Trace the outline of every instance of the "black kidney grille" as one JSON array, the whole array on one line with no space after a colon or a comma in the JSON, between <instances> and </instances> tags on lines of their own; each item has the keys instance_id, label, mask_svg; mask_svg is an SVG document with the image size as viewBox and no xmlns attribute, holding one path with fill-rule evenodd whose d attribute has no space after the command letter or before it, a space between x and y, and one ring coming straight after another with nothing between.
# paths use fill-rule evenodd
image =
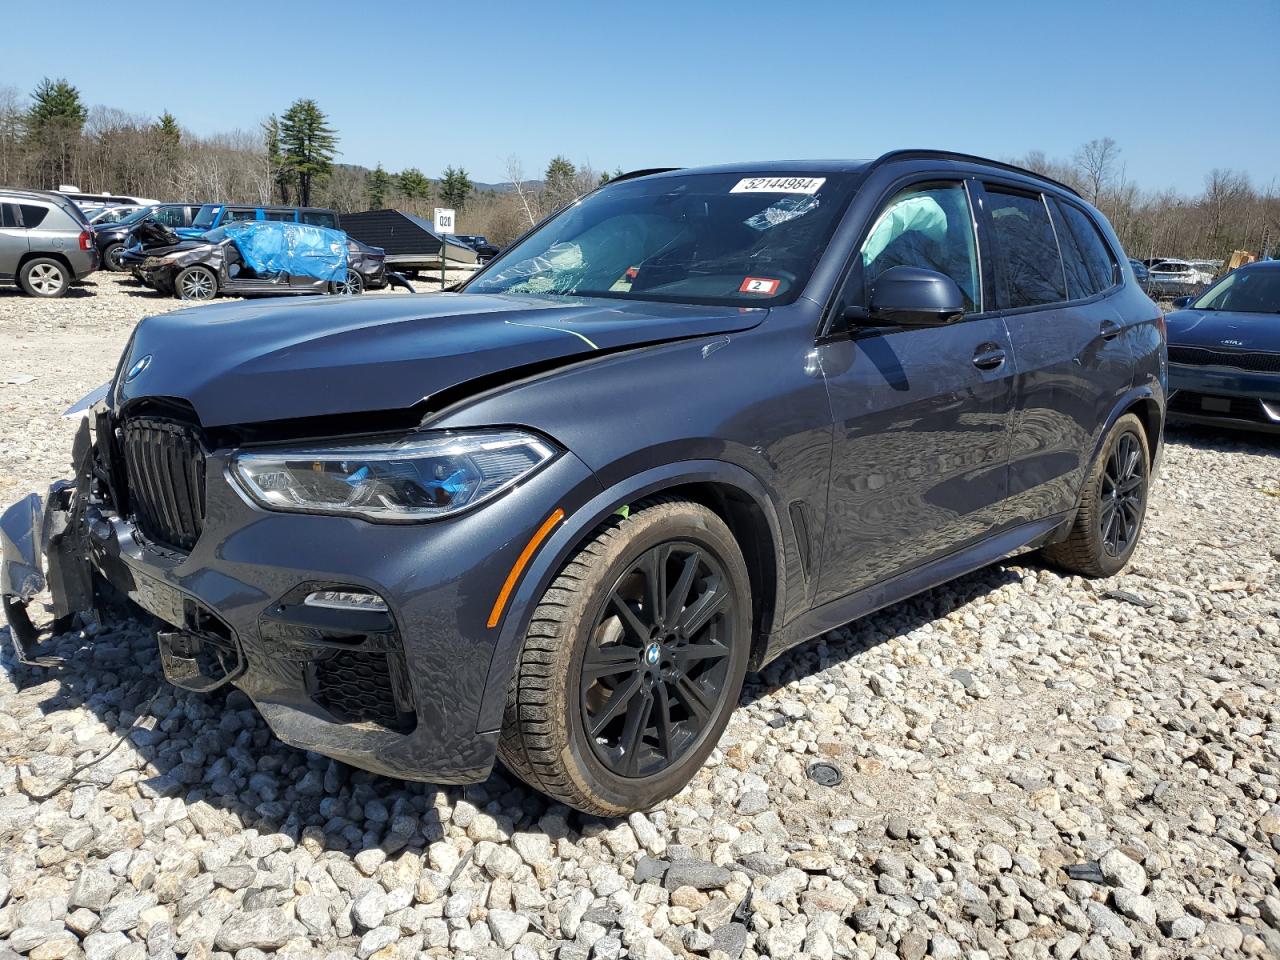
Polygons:
<instances>
[{"instance_id":1,"label":"black kidney grille","mask_svg":"<svg viewBox=\"0 0 1280 960\"><path fill-rule=\"evenodd\" d=\"M131 505L140 528L147 537L175 547L188 550L194 547L201 533L204 516L205 457L196 433L192 426L168 420L145 418L132 418L123 425L123 451Z\"/></svg>"},{"instance_id":2,"label":"black kidney grille","mask_svg":"<svg viewBox=\"0 0 1280 960\"><path fill-rule=\"evenodd\" d=\"M1169 361L1173 363L1192 365L1210 365L1225 366L1255 372L1280 372L1280 353L1272 353L1218 350L1206 348L1175 346L1168 347Z\"/></svg>"}]
</instances>

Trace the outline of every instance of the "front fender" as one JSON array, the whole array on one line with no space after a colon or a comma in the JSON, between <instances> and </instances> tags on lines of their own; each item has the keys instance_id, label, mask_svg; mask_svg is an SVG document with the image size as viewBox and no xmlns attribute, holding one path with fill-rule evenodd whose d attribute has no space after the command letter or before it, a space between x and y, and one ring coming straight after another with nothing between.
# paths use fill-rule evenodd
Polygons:
<instances>
[{"instance_id":1,"label":"front fender","mask_svg":"<svg viewBox=\"0 0 1280 960\"><path fill-rule=\"evenodd\" d=\"M556 528L530 565L511 598L492 657L476 731L486 733L500 729L507 691L519 650L535 607L559 572L585 538L620 507L666 489L692 483L714 483L730 486L747 496L758 506L769 525L776 569L776 598L772 607L775 623L760 625L762 633L772 632L784 606L785 583L782 533L777 510L760 480L744 468L724 461L694 460L666 464L634 475L611 486L578 509Z\"/></svg>"}]
</instances>

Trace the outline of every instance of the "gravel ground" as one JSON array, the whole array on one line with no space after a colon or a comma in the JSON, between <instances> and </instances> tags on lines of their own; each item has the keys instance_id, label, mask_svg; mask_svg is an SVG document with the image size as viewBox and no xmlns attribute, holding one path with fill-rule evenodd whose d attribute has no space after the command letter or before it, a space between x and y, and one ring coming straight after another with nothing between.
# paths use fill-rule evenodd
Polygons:
<instances>
[{"instance_id":1,"label":"gravel ground","mask_svg":"<svg viewBox=\"0 0 1280 960\"><path fill-rule=\"evenodd\" d=\"M546 957L581 960L753 957L1052 958L1280 956L1280 442L1175 431L1169 438L1143 544L1127 573L1111 582L1089 583L1022 561L998 565L829 634L752 677L720 748L686 792L653 812L605 822L551 805L501 772L471 789L439 789L378 778L278 743L241 693L187 694L161 681L152 645L139 626L122 622L59 641L72 665L54 672L17 666L0 631L0 958L123 960L303 958ZM100 274L82 295L51 304L0 293L0 502L64 474L72 427L58 412L108 376L135 320L177 304Z\"/></svg>"}]
</instances>

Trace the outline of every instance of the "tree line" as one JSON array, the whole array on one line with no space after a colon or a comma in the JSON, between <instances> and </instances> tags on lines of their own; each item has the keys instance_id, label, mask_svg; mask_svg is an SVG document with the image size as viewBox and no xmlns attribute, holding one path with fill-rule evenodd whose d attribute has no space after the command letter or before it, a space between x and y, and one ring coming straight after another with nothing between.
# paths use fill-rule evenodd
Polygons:
<instances>
[{"instance_id":1,"label":"tree line","mask_svg":"<svg viewBox=\"0 0 1280 960\"><path fill-rule=\"evenodd\" d=\"M63 79L43 79L29 95L0 86L0 184L46 189L69 183L91 192L105 191L170 200L301 204L330 207L344 213L392 206L430 219L434 205L458 209L460 232L484 234L498 244L508 243L534 223L606 181L611 175L562 156L552 157L538 179L528 179L518 156L506 160L507 190L478 190L464 167L449 165L434 178L415 166L398 171L340 163L339 134L314 99L300 99L256 128L201 137L182 127L180 119L168 110L153 118L105 107L87 105L79 90ZM1136 257L1226 258L1235 249L1280 256L1280 190L1275 181L1259 186L1238 170L1215 169L1206 174L1203 192L1191 198L1171 190L1145 190L1128 176L1121 146L1110 137L1091 140L1068 159L1051 158L1036 149L1012 161L1069 184L1108 216L1129 254Z\"/></svg>"}]
</instances>

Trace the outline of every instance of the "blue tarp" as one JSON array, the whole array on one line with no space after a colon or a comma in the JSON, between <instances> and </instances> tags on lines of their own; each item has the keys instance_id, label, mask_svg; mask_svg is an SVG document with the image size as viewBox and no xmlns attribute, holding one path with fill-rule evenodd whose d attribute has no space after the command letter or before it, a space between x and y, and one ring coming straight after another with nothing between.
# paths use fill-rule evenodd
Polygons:
<instances>
[{"instance_id":1,"label":"blue tarp","mask_svg":"<svg viewBox=\"0 0 1280 960\"><path fill-rule=\"evenodd\" d=\"M339 282L346 278L348 270L347 236L344 232L305 224L277 221L240 221L224 225L220 230L233 240L247 265L261 277L269 277L282 273Z\"/></svg>"}]
</instances>

